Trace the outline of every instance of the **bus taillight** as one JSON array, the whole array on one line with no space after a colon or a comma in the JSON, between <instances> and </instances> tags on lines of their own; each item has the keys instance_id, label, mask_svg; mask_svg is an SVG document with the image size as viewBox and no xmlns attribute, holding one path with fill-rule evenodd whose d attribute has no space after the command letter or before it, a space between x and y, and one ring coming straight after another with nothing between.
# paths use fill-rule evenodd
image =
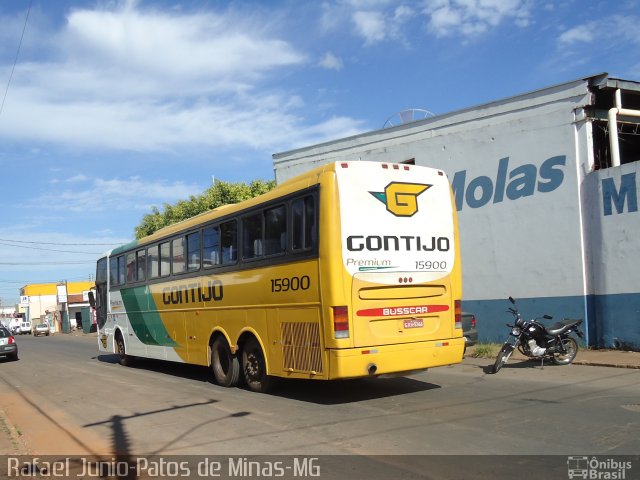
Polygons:
<instances>
[{"instance_id":1,"label":"bus taillight","mask_svg":"<svg viewBox=\"0 0 640 480\"><path fill-rule=\"evenodd\" d=\"M461 300L455 300L454 304L455 312L455 323L454 328L457 329L462 329L462 313Z\"/></svg>"},{"instance_id":2,"label":"bus taillight","mask_svg":"<svg viewBox=\"0 0 640 480\"><path fill-rule=\"evenodd\" d=\"M333 314L334 332L334 336L336 339L349 338L349 329L348 310L348 306L332 306Z\"/></svg>"}]
</instances>

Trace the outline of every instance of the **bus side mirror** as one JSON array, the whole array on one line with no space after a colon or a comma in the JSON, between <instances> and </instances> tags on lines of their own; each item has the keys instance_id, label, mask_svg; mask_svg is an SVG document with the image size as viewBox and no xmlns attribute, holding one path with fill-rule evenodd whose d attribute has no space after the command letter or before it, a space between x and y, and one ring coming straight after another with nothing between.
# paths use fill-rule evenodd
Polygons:
<instances>
[{"instance_id":1,"label":"bus side mirror","mask_svg":"<svg viewBox=\"0 0 640 480\"><path fill-rule=\"evenodd\" d=\"M96 304L94 295L93 291L89 291L88 294L89 302L91 307L94 308L96 307Z\"/></svg>"}]
</instances>

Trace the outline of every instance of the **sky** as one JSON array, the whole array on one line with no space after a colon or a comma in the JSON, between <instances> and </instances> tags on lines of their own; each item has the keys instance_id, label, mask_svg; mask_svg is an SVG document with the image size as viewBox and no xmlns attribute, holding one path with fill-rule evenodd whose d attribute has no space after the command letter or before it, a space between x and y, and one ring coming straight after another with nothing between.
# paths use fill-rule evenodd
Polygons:
<instances>
[{"instance_id":1,"label":"sky","mask_svg":"<svg viewBox=\"0 0 640 480\"><path fill-rule=\"evenodd\" d=\"M426 0L420 1L386 0L150 1L1 0L0 11L0 305L16 304L21 286L32 283L88 280L95 272L95 262L106 250L134 239L134 229L151 209L202 193L215 179L232 182L274 178L272 154L382 128L399 111L415 108L443 114L603 72L618 78L640 81L640 35L640 3L635 0Z\"/></svg>"}]
</instances>

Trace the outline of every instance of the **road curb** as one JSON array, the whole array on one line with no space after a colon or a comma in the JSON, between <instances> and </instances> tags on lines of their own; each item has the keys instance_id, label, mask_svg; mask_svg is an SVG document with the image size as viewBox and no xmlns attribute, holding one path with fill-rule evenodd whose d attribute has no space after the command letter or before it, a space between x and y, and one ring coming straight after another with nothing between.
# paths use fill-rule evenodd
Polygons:
<instances>
[{"instance_id":1,"label":"road curb","mask_svg":"<svg viewBox=\"0 0 640 480\"><path fill-rule=\"evenodd\" d=\"M593 366L602 367L623 368L630 369L640 369L640 365L624 364L615 364L602 362L586 361L578 361L574 360L572 363L575 365Z\"/></svg>"}]
</instances>

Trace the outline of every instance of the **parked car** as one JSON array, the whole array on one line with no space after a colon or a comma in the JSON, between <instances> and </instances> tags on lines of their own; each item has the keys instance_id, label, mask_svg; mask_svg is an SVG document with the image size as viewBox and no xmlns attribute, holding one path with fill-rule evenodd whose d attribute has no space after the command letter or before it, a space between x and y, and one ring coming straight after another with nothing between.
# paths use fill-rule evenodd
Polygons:
<instances>
[{"instance_id":1,"label":"parked car","mask_svg":"<svg viewBox=\"0 0 640 480\"><path fill-rule=\"evenodd\" d=\"M34 327L33 334L35 336L44 335L49 336L50 332L49 325L45 323L40 323L42 324L38 324Z\"/></svg>"},{"instance_id":2,"label":"parked car","mask_svg":"<svg viewBox=\"0 0 640 480\"><path fill-rule=\"evenodd\" d=\"M18 333L21 334L31 334L32 332L32 327L31 322L27 320L23 320L20 325L18 329Z\"/></svg>"},{"instance_id":3,"label":"parked car","mask_svg":"<svg viewBox=\"0 0 640 480\"><path fill-rule=\"evenodd\" d=\"M462 321L463 335L465 339L465 351L467 346L476 345L478 338L478 334L476 328L477 323L475 315L467 312L462 312Z\"/></svg>"},{"instance_id":4,"label":"parked car","mask_svg":"<svg viewBox=\"0 0 640 480\"><path fill-rule=\"evenodd\" d=\"M12 360L18 360L18 346L15 338L8 329L4 327L0 327L0 356L5 356Z\"/></svg>"}]
</instances>

